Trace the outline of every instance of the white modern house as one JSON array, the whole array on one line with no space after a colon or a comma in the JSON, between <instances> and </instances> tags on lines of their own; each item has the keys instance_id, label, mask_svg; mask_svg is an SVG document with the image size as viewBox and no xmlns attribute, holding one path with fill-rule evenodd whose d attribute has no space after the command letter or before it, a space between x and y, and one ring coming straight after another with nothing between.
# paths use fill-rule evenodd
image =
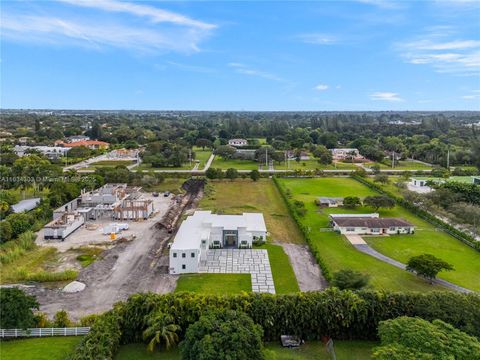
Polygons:
<instances>
[{"instance_id":1,"label":"white modern house","mask_svg":"<svg viewBox=\"0 0 480 360\"><path fill-rule=\"evenodd\" d=\"M374 213L375 214L334 214L330 215L331 224L334 230L342 234L349 235L349 234L360 235L380 235L387 234L391 235L396 234L410 234L414 233L414 225L403 219L399 218L380 218L378 214Z\"/></svg>"},{"instance_id":2,"label":"white modern house","mask_svg":"<svg viewBox=\"0 0 480 360\"><path fill-rule=\"evenodd\" d=\"M360 153L358 149L354 148L334 148L332 149L331 150L333 159L336 160L342 160L349 159L353 156L354 160L359 160L364 158Z\"/></svg>"},{"instance_id":3,"label":"white modern house","mask_svg":"<svg viewBox=\"0 0 480 360\"><path fill-rule=\"evenodd\" d=\"M248 141L245 139L241 139L237 138L235 139L231 139L228 141L228 145L237 147L238 146L246 146L248 145Z\"/></svg>"},{"instance_id":4,"label":"white modern house","mask_svg":"<svg viewBox=\"0 0 480 360\"><path fill-rule=\"evenodd\" d=\"M13 150L17 156L22 157L26 155L29 151L34 150L39 152L44 155L50 159L56 159L66 155L70 148L65 148L53 146L24 146L16 145Z\"/></svg>"},{"instance_id":5,"label":"white modern house","mask_svg":"<svg viewBox=\"0 0 480 360\"><path fill-rule=\"evenodd\" d=\"M200 261L207 261L207 254L210 249L220 249L224 248L247 249L251 248L254 240L266 240L267 231L263 215L260 213L244 213L241 215L220 215L214 214L210 211L198 211L184 220L179 229L170 248L170 274L194 273L198 272Z\"/></svg>"}]
</instances>

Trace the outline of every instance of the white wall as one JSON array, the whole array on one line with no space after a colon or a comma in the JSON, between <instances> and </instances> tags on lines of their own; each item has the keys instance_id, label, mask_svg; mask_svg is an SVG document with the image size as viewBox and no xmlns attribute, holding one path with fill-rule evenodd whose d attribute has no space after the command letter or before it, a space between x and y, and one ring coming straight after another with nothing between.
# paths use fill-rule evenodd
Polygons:
<instances>
[{"instance_id":1,"label":"white wall","mask_svg":"<svg viewBox=\"0 0 480 360\"><path fill-rule=\"evenodd\" d=\"M200 257L200 249L190 249L182 250L170 249L170 274L196 273L198 272L198 268ZM185 269L182 269L182 265L185 265ZM194 257L190 256L194 252ZM182 254L185 254L185 257L182 257ZM173 255L176 254L176 257Z\"/></svg>"}]
</instances>

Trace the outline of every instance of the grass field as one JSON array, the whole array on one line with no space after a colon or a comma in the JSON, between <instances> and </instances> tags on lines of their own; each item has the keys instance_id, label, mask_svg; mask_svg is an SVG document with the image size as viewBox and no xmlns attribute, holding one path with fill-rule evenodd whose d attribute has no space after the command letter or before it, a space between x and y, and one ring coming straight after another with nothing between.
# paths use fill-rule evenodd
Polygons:
<instances>
[{"instance_id":1,"label":"grass field","mask_svg":"<svg viewBox=\"0 0 480 360\"><path fill-rule=\"evenodd\" d=\"M268 179L261 179L256 182L246 178L246 180L224 181L210 181L205 192L205 195L198 206L205 210L211 210L215 213L234 214L240 214L244 212L262 212L266 221L267 229L270 233L272 242L287 242L299 244L304 244L304 240L302 235L295 223L288 213L288 210L272 180Z\"/></svg>"},{"instance_id":2,"label":"grass field","mask_svg":"<svg viewBox=\"0 0 480 360\"><path fill-rule=\"evenodd\" d=\"M76 346L81 341L82 337L78 336L79 337L62 337L40 338L34 338L0 342L0 359L5 360L64 360L67 354L72 352Z\"/></svg>"},{"instance_id":3,"label":"grass field","mask_svg":"<svg viewBox=\"0 0 480 360\"><path fill-rule=\"evenodd\" d=\"M432 167L419 162L408 160L404 160L397 162L396 166L393 169L396 170L430 170L433 168ZM370 167L374 165L379 165L381 170L388 170L392 169L392 168L391 163L390 161L386 161L386 163L367 163L363 164L367 167Z\"/></svg>"},{"instance_id":4,"label":"grass field","mask_svg":"<svg viewBox=\"0 0 480 360\"><path fill-rule=\"evenodd\" d=\"M255 161L251 160L224 159L218 156L215 156L214 160L212 163L211 167L225 170L229 168L234 168L238 170L256 170L259 168L259 164Z\"/></svg>"},{"instance_id":5,"label":"grass field","mask_svg":"<svg viewBox=\"0 0 480 360\"><path fill-rule=\"evenodd\" d=\"M97 168L106 167L127 166L132 165L134 162L127 160L102 160L104 161L100 161L93 163L90 164L89 167Z\"/></svg>"},{"instance_id":6,"label":"grass field","mask_svg":"<svg viewBox=\"0 0 480 360\"><path fill-rule=\"evenodd\" d=\"M189 291L192 292L206 294L224 295L233 294L237 294L243 291L247 292L251 292L251 278L250 274L184 274L179 278L175 292Z\"/></svg>"},{"instance_id":7,"label":"grass field","mask_svg":"<svg viewBox=\"0 0 480 360\"><path fill-rule=\"evenodd\" d=\"M275 289L277 294L286 294L300 291L298 284L287 254L285 252L281 246L268 243L254 248L266 249L268 252Z\"/></svg>"},{"instance_id":8,"label":"grass field","mask_svg":"<svg viewBox=\"0 0 480 360\"><path fill-rule=\"evenodd\" d=\"M184 191L182 188L182 184L187 180L183 178L165 178L164 181L156 185L150 186L144 186L144 190L151 192L162 192L169 191L175 194L183 193Z\"/></svg>"},{"instance_id":9,"label":"grass field","mask_svg":"<svg viewBox=\"0 0 480 360\"><path fill-rule=\"evenodd\" d=\"M307 209L307 213L303 219L304 224L308 227L313 241L327 265L333 272L347 267L370 275L370 286L377 289L384 289L402 291L410 290L425 291L444 288L427 284L422 280L407 272L382 262L368 255L358 252L342 235L329 231L321 231L329 226L328 213L366 213L373 211L363 207L355 210L349 210L341 208L319 209L314 203L315 198L319 196L336 196L340 197L351 196L363 197L377 193L351 178L317 178L315 179L279 179L280 185L290 189L294 199L303 201ZM406 216L406 210L396 208L390 211L381 211L381 216L399 216L411 219L413 215ZM446 240L455 247L461 248L463 245L453 238ZM421 236L422 231L418 229L417 233L412 236L412 242ZM391 236L392 242L399 238ZM416 219L415 225L422 220ZM422 228L426 227L422 222Z\"/></svg>"},{"instance_id":10,"label":"grass field","mask_svg":"<svg viewBox=\"0 0 480 360\"><path fill-rule=\"evenodd\" d=\"M266 360L330 360L331 356L326 351L323 343L316 341L306 343L299 348L293 349L284 348L275 343L267 343L265 346L265 356ZM157 351L150 353L146 351L146 345L142 344L131 344L121 346L119 352L114 360L146 360L150 359L175 360L181 360L179 348L168 351ZM335 341L334 346L337 360L366 360L371 359L372 348L379 345L375 342L361 341Z\"/></svg>"},{"instance_id":11,"label":"grass field","mask_svg":"<svg viewBox=\"0 0 480 360\"><path fill-rule=\"evenodd\" d=\"M193 150L195 153L195 160L199 160L199 165L198 169L201 170L204 168L209 158L212 153L210 149L203 150L200 148L194 147Z\"/></svg>"},{"instance_id":12,"label":"grass field","mask_svg":"<svg viewBox=\"0 0 480 360\"><path fill-rule=\"evenodd\" d=\"M142 163L138 166L133 169L138 170L191 170L194 166L194 165L193 161L191 167L189 163L186 163L179 167L154 167L149 163Z\"/></svg>"}]
</instances>

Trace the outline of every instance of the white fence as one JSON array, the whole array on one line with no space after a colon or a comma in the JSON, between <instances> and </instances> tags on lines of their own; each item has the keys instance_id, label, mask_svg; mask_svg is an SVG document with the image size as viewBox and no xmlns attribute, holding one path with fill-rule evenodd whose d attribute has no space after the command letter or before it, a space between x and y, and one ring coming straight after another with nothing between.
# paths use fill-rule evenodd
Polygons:
<instances>
[{"instance_id":1,"label":"white fence","mask_svg":"<svg viewBox=\"0 0 480 360\"><path fill-rule=\"evenodd\" d=\"M75 336L86 335L90 331L90 327L71 327L67 328L39 328L17 329L0 329L0 338L28 337L41 337L64 336Z\"/></svg>"}]
</instances>

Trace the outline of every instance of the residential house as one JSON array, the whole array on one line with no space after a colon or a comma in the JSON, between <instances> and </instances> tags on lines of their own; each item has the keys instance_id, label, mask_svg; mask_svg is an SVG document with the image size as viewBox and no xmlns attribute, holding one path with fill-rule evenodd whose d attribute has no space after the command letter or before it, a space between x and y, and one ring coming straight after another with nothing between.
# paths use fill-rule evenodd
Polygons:
<instances>
[{"instance_id":1,"label":"residential house","mask_svg":"<svg viewBox=\"0 0 480 360\"><path fill-rule=\"evenodd\" d=\"M318 205L324 207L336 207L343 206L344 197L319 197L316 202L317 202Z\"/></svg>"},{"instance_id":2,"label":"residential house","mask_svg":"<svg viewBox=\"0 0 480 360\"><path fill-rule=\"evenodd\" d=\"M43 155L50 159L57 159L61 157L66 155L70 148L66 148L47 146L36 146L16 145L13 150L17 156L22 157L27 154L32 150L40 152Z\"/></svg>"},{"instance_id":3,"label":"residential house","mask_svg":"<svg viewBox=\"0 0 480 360\"><path fill-rule=\"evenodd\" d=\"M406 234L410 234L414 233L414 225L404 219L398 218L382 218L370 215L362 216L363 214L352 216L347 216L353 214L335 214L334 216L330 216L332 226L334 230L342 234L348 235L351 234L361 235Z\"/></svg>"},{"instance_id":4,"label":"residential house","mask_svg":"<svg viewBox=\"0 0 480 360\"><path fill-rule=\"evenodd\" d=\"M184 220L180 227L170 248L170 274L193 273L198 272L199 265L201 261L206 261L209 249L226 248L251 248L254 240L266 240L267 231L264 219L263 214L259 213L244 213L241 215L222 215L212 214L211 211L196 211L193 215Z\"/></svg>"},{"instance_id":5,"label":"residential house","mask_svg":"<svg viewBox=\"0 0 480 360\"><path fill-rule=\"evenodd\" d=\"M111 145L107 142L95 140L79 140L74 142L68 143L59 140L55 142L55 144L61 147L70 148L82 146L86 147L90 149L106 149Z\"/></svg>"},{"instance_id":6,"label":"residential house","mask_svg":"<svg viewBox=\"0 0 480 360\"><path fill-rule=\"evenodd\" d=\"M74 143L80 141L86 141L90 140L90 137L83 135L75 135L73 136L67 137L67 143Z\"/></svg>"},{"instance_id":7,"label":"residential house","mask_svg":"<svg viewBox=\"0 0 480 360\"><path fill-rule=\"evenodd\" d=\"M365 158L360 154L358 149L354 148L334 148L332 149L331 149L333 160L351 160L353 155L353 160L360 160Z\"/></svg>"},{"instance_id":8,"label":"residential house","mask_svg":"<svg viewBox=\"0 0 480 360\"><path fill-rule=\"evenodd\" d=\"M230 139L228 142L229 145L232 146L237 147L246 146L248 145L248 141L245 139L235 138L237 139Z\"/></svg>"}]
</instances>

